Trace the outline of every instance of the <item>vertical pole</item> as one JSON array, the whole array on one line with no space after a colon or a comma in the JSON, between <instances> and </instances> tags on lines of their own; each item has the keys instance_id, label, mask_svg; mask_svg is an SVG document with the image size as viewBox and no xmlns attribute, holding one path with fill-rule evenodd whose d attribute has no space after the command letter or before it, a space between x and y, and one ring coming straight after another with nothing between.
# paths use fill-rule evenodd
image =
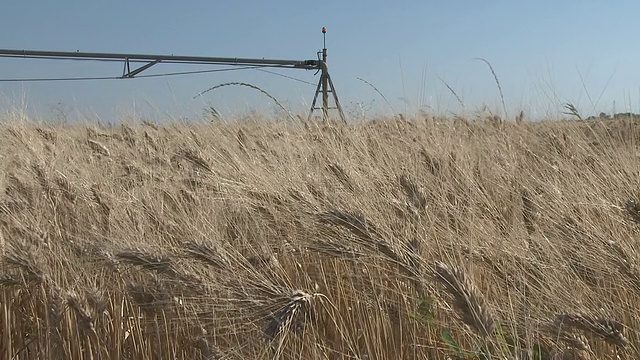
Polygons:
<instances>
[{"instance_id":1,"label":"vertical pole","mask_svg":"<svg viewBox=\"0 0 640 360\"><path fill-rule=\"evenodd\" d=\"M322 30L323 34L323 55L322 59L323 63L323 66L321 66L322 72L321 76L322 78L322 101L323 121L326 122L328 121L328 100L329 102L328 93L328 75L327 60L326 37L326 29L324 26Z\"/></svg>"}]
</instances>

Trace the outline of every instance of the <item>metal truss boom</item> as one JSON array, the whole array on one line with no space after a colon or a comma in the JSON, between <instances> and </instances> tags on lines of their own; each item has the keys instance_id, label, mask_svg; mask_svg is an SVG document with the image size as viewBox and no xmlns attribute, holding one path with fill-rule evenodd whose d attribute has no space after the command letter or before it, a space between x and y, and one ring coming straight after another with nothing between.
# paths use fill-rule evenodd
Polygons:
<instances>
[{"instance_id":1,"label":"metal truss boom","mask_svg":"<svg viewBox=\"0 0 640 360\"><path fill-rule=\"evenodd\" d=\"M149 62L149 64L162 62L167 63L192 63L221 65L262 66L271 66L297 68L311 70L316 69L320 69L320 60L289 60L267 59L235 58L192 56L162 55L138 54L112 53L73 52L51 51L27 50L20 50L0 49L0 57L34 58L47 59L92 60L123 60L126 62Z\"/></svg>"},{"instance_id":2,"label":"metal truss boom","mask_svg":"<svg viewBox=\"0 0 640 360\"><path fill-rule=\"evenodd\" d=\"M322 60L296 60L212 57L195 56L162 55L140 54L113 53L49 51L37 50L24 50L0 49L0 58L17 58L62 60L124 61L122 79L133 78L142 72L159 63L205 64L214 65L243 66L290 68L321 71L321 75L309 115L316 109L315 105L318 94L322 94L322 100L323 120L328 120L328 93L332 92L335 103L343 121L345 121L343 113L330 77L326 63L326 46L324 47ZM132 70L131 63L144 63L140 66ZM323 34L327 31L323 27Z\"/></svg>"}]
</instances>

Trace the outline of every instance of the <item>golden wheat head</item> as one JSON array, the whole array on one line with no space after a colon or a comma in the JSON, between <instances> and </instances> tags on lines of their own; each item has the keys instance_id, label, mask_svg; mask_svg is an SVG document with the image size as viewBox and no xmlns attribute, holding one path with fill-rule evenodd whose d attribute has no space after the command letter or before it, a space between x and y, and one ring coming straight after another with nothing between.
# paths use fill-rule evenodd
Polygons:
<instances>
[{"instance_id":1,"label":"golden wheat head","mask_svg":"<svg viewBox=\"0 0 640 360\"><path fill-rule=\"evenodd\" d=\"M441 262L437 262L435 270L437 279L445 285L448 290L455 298L455 305L461 314L462 321L466 324L473 328L482 336L489 336L495 333L496 327L494 316L486 305L482 295L476 287L465 275L461 270L455 267L447 265Z\"/></svg>"}]
</instances>

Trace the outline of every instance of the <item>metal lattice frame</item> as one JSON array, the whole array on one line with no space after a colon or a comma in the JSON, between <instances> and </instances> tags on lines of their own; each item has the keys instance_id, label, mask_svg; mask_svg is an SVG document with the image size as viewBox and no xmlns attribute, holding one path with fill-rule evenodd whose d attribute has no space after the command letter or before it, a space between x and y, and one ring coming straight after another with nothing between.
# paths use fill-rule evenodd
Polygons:
<instances>
[{"instance_id":1,"label":"metal lattice frame","mask_svg":"<svg viewBox=\"0 0 640 360\"><path fill-rule=\"evenodd\" d=\"M322 60L294 60L272 59L235 58L190 56L162 55L116 53L66 52L60 51L22 50L0 49L0 57L11 58L45 59L54 60L85 60L108 61L124 61L124 67L121 79L130 79L159 63L202 64L216 65L239 66L273 67L312 70L318 70L322 72L311 107L308 118L311 118L313 111L317 109L315 106L318 95L322 92L322 105L323 119L328 121L328 93L331 92L343 123L345 119L333 83L329 75L326 60L326 46L322 52ZM132 70L131 64L138 64L139 62L144 64Z\"/></svg>"}]
</instances>

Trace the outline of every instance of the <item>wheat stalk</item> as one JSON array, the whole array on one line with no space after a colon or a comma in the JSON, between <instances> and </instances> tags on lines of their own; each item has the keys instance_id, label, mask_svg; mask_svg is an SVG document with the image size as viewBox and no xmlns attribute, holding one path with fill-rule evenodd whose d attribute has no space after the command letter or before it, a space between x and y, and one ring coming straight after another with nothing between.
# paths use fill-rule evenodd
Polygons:
<instances>
[{"instance_id":1,"label":"wheat stalk","mask_svg":"<svg viewBox=\"0 0 640 360\"><path fill-rule=\"evenodd\" d=\"M266 91L262 89L257 86L247 83L239 82L228 82L230 83L225 83L214 86L199 93L194 97L194 99L200 96L209 91L220 88L228 86L242 86L251 88L259 91L271 99L277 105L284 111L285 111L291 120L295 121L295 119L289 111L273 96Z\"/></svg>"},{"instance_id":2,"label":"wheat stalk","mask_svg":"<svg viewBox=\"0 0 640 360\"><path fill-rule=\"evenodd\" d=\"M436 76L447 88L454 96L458 102L461 106L464 111L465 107L464 103L458 95L450 85L445 81L437 75Z\"/></svg>"},{"instance_id":3,"label":"wheat stalk","mask_svg":"<svg viewBox=\"0 0 640 360\"><path fill-rule=\"evenodd\" d=\"M474 58L481 61L482 61L487 64L493 76L498 88L500 95L503 107L504 114L505 118L507 117L507 113L506 106L503 93L502 88L496 73L495 72L490 62L483 58Z\"/></svg>"},{"instance_id":4,"label":"wheat stalk","mask_svg":"<svg viewBox=\"0 0 640 360\"><path fill-rule=\"evenodd\" d=\"M391 109L392 113L395 113L395 110L387 99L383 94L382 92L377 89L374 85L367 81L359 77L357 77L357 79L365 83L371 87L378 93Z\"/></svg>"}]
</instances>

